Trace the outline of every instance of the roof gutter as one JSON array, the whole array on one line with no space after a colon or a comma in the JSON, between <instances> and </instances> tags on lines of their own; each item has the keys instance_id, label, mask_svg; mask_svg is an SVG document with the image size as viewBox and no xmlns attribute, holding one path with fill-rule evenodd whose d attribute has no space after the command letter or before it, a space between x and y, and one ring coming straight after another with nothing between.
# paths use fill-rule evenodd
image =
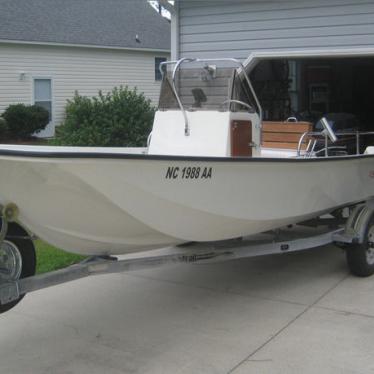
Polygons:
<instances>
[{"instance_id":1,"label":"roof gutter","mask_svg":"<svg viewBox=\"0 0 374 374\"><path fill-rule=\"evenodd\" d=\"M0 44L5 44L26 45L49 46L61 47L82 48L94 49L117 50L128 51L147 52L170 53L170 49L166 49L144 48L133 48L129 47L109 46L94 45L86 44L77 44L65 43L33 41L13 40L4 39L0 39Z\"/></svg>"}]
</instances>

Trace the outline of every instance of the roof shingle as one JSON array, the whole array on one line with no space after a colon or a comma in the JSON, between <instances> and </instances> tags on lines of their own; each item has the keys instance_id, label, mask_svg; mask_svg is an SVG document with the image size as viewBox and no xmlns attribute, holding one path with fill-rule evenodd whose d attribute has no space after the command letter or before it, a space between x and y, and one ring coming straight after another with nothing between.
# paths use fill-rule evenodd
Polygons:
<instances>
[{"instance_id":1,"label":"roof shingle","mask_svg":"<svg viewBox=\"0 0 374 374\"><path fill-rule=\"evenodd\" d=\"M159 15L145 0L0 0L0 40L87 45L98 46L128 48L160 50L170 50L170 23ZM138 34L139 41L135 40Z\"/></svg>"}]
</instances>

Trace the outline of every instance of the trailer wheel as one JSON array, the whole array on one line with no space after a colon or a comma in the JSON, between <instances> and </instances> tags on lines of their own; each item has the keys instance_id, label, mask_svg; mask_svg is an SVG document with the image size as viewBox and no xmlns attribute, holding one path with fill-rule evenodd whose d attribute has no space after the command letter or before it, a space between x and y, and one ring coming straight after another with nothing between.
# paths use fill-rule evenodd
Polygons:
<instances>
[{"instance_id":1,"label":"trailer wheel","mask_svg":"<svg viewBox=\"0 0 374 374\"><path fill-rule=\"evenodd\" d=\"M352 274L361 277L368 277L374 273L374 215L370 220L366 229L364 238L364 242L361 244L355 244L349 245L346 251L346 255L348 266Z\"/></svg>"},{"instance_id":2,"label":"trailer wheel","mask_svg":"<svg viewBox=\"0 0 374 374\"><path fill-rule=\"evenodd\" d=\"M20 226L14 226L10 228L8 233L10 237L6 237L0 248L0 283L3 282L13 281L19 279L35 275L36 265L35 247L31 239L25 239L13 238L15 231L18 236L21 231L24 236L26 234ZM5 312L11 309L21 301L25 294L23 294L18 299L6 304L0 304L0 314Z\"/></svg>"}]
</instances>

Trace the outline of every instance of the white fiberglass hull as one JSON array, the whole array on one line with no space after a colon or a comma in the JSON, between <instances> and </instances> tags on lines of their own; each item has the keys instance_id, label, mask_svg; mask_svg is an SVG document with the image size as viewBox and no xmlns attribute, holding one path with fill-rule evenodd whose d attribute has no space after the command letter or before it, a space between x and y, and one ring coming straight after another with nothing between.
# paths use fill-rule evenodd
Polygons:
<instances>
[{"instance_id":1,"label":"white fiberglass hull","mask_svg":"<svg viewBox=\"0 0 374 374\"><path fill-rule=\"evenodd\" d=\"M342 206L371 198L374 194L374 157L370 156L308 159L243 159L136 155L97 149L93 152L82 149L71 149L0 146L0 204L15 203L20 209L19 222L42 239L66 250L84 254L120 254L192 241L210 241L223 240L253 234L303 221Z\"/></svg>"}]
</instances>

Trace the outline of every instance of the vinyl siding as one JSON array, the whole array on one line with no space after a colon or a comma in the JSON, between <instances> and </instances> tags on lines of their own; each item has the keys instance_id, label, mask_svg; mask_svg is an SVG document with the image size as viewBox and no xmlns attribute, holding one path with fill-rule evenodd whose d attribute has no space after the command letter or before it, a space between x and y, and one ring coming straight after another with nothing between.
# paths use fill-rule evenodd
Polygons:
<instances>
[{"instance_id":1,"label":"vinyl siding","mask_svg":"<svg viewBox=\"0 0 374 374\"><path fill-rule=\"evenodd\" d=\"M232 57L244 59L253 51L280 50L347 48L362 47L374 47L374 1L352 0L306 0L220 1L202 1L198 3L185 0L180 0L179 4L178 19L179 28L178 35L178 47L180 57Z\"/></svg>"},{"instance_id":2,"label":"vinyl siding","mask_svg":"<svg viewBox=\"0 0 374 374\"><path fill-rule=\"evenodd\" d=\"M54 127L64 120L66 101L73 97L75 90L83 95L92 96L97 95L98 91L108 92L115 86L126 85L137 87L139 92L143 92L156 106L158 99L160 87L160 82L155 81L155 70L154 61L155 57L169 57L164 53L96 49L86 48L41 46L12 44L0 44L0 113L9 105L15 103L31 104L33 100L33 78L43 77L52 79L53 122L43 136L52 136ZM20 81L19 76L21 71L26 72L25 81Z\"/></svg>"}]
</instances>

